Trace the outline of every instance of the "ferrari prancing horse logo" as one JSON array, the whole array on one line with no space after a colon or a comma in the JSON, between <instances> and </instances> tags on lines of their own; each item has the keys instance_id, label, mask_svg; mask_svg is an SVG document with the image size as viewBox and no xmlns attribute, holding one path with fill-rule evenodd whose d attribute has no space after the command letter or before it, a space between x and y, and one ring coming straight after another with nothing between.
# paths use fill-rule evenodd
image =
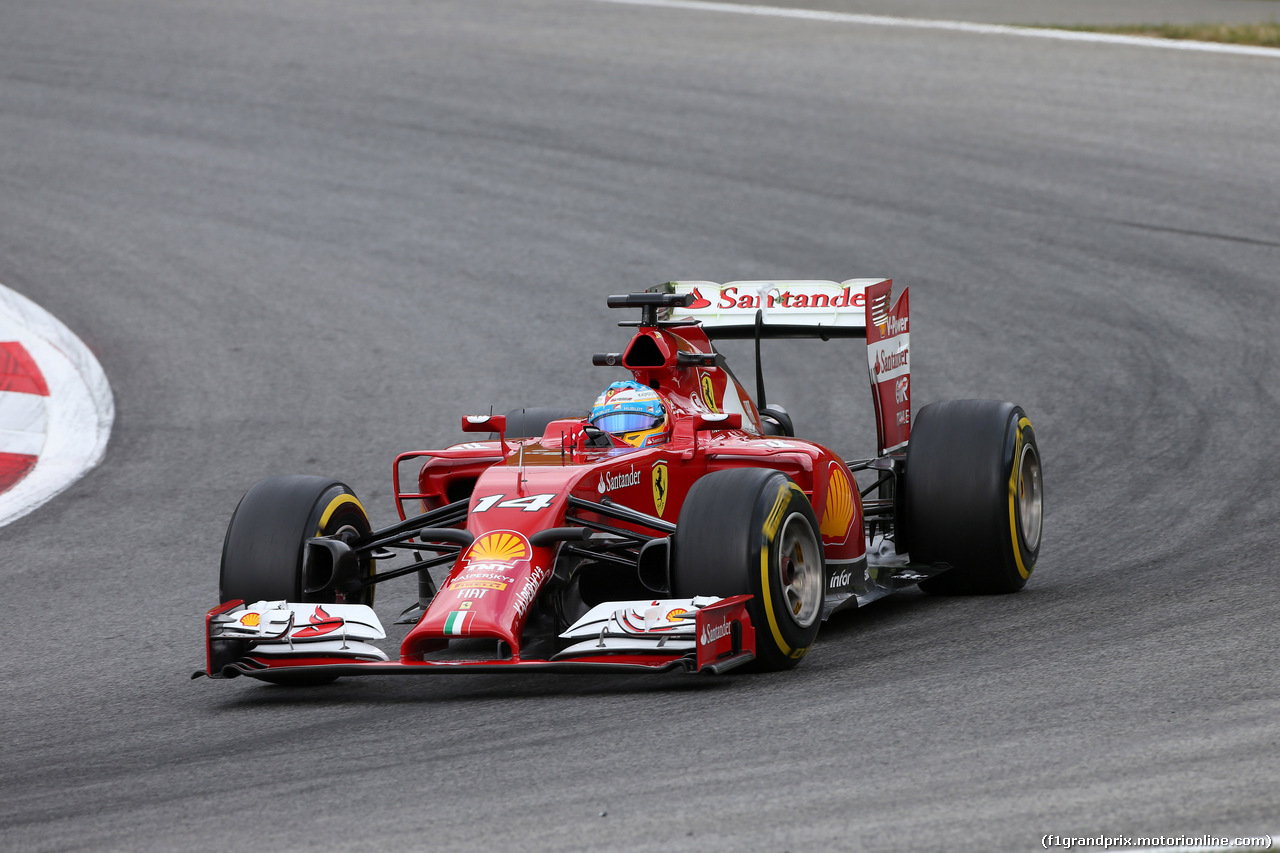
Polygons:
<instances>
[{"instance_id":1,"label":"ferrari prancing horse logo","mask_svg":"<svg viewBox=\"0 0 1280 853\"><path fill-rule=\"evenodd\" d=\"M716 399L714 383L712 376L708 373L700 373L700 389L703 401L712 413L719 413L719 409L716 404Z\"/></svg>"},{"instance_id":2,"label":"ferrari prancing horse logo","mask_svg":"<svg viewBox=\"0 0 1280 853\"><path fill-rule=\"evenodd\" d=\"M655 509L660 518L663 514L667 500L668 486L668 471L665 463L658 463L652 470L652 483Z\"/></svg>"}]
</instances>

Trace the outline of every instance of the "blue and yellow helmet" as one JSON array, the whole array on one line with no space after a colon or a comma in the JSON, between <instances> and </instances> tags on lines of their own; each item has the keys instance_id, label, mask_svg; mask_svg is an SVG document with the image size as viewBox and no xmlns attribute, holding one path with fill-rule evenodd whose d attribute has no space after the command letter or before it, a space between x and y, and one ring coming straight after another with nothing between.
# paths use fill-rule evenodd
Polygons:
<instances>
[{"instance_id":1,"label":"blue and yellow helmet","mask_svg":"<svg viewBox=\"0 0 1280 853\"><path fill-rule=\"evenodd\" d=\"M650 388L636 381L619 381L610 385L596 400L589 419L590 424L613 438L617 442L636 447L643 447L666 440L667 418L666 410L659 396Z\"/></svg>"}]
</instances>

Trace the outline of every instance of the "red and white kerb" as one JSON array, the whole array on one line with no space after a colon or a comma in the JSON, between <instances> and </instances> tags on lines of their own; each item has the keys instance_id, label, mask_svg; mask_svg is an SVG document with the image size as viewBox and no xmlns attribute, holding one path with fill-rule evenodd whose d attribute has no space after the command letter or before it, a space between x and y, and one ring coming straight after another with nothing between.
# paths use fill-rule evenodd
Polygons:
<instances>
[{"instance_id":1,"label":"red and white kerb","mask_svg":"<svg viewBox=\"0 0 1280 853\"><path fill-rule=\"evenodd\" d=\"M44 445L48 419L47 403L49 396L49 389L44 377L24 345L17 341L0 341L0 493L6 492L24 478L35 467Z\"/></svg>"},{"instance_id":2,"label":"red and white kerb","mask_svg":"<svg viewBox=\"0 0 1280 853\"><path fill-rule=\"evenodd\" d=\"M0 527L35 510L71 485L103 459L114 418L114 400L105 373L88 347L62 322L28 298L0 285Z\"/></svg>"}]
</instances>

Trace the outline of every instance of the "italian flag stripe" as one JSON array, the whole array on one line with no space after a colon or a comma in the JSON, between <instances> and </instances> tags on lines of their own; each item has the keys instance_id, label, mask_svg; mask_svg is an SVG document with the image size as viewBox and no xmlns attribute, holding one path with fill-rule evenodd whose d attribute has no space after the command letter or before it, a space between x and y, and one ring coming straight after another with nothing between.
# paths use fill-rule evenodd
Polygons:
<instances>
[{"instance_id":1,"label":"italian flag stripe","mask_svg":"<svg viewBox=\"0 0 1280 853\"><path fill-rule=\"evenodd\" d=\"M469 611L455 611L450 613L446 620L444 627L444 633L451 635L460 635L464 634L464 630L468 617L473 614Z\"/></svg>"}]
</instances>

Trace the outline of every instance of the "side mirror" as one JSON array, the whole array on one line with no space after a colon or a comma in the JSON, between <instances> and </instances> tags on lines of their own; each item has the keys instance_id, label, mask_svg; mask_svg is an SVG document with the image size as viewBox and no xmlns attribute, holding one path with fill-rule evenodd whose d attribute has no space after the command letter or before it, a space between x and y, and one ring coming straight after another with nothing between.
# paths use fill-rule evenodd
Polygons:
<instances>
[{"instance_id":1,"label":"side mirror","mask_svg":"<svg viewBox=\"0 0 1280 853\"><path fill-rule=\"evenodd\" d=\"M464 416L461 421L461 427L463 432L473 433L477 432L492 433L496 432L501 436L505 435L506 427L506 415L474 415L472 416Z\"/></svg>"},{"instance_id":2,"label":"side mirror","mask_svg":"<svg viewBox=\"0 0 1280 853\"><path fill-rule=\"evenodd\" d=\"M735 429L742 429L742 415L738 413L698 413L694 416L695 424L695 431L701 431Z\"/></svg>"},{"instance_id":3,"label":"side mirror","mask_svg":"<svg viewBox=\"0 0 1280 853\"><path fill-rule=\"evenodd\" d=\"M505 434L507 426L507 419L505 415L474 415L472 416L464 416L461 420L461 427L463 432L470 432L497 433L502 450L506 454L510 449L505 439Z\"/></svg>"}]
</instances>

